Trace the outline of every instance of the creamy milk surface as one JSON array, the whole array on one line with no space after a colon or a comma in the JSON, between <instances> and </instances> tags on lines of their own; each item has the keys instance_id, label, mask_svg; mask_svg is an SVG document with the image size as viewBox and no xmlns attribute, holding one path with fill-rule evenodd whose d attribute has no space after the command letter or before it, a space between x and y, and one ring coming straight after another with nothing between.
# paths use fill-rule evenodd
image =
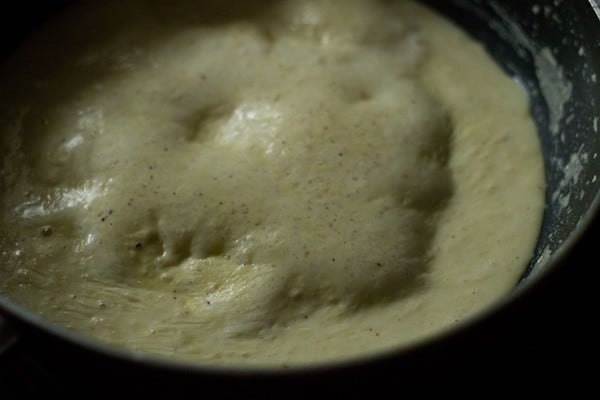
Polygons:
<instances>
[{"instance_id":1,"label":"creamy milk surface","mask_svg":"<svg viewBox=\"0 0 600 400\"><path fill-rule=\"evenodd\" d=\"M541 221L545 191L541 153L525 95L471 38L423 6L409 1L268 1L259 2L127 1L81 2L28 39L3 67L0 83L1 176L0 293L55 322L113 344L148 353L212 364L294 365L348 358L405 346L461 322L511 290L532 256Z\"/></svg>"}]
</instances>

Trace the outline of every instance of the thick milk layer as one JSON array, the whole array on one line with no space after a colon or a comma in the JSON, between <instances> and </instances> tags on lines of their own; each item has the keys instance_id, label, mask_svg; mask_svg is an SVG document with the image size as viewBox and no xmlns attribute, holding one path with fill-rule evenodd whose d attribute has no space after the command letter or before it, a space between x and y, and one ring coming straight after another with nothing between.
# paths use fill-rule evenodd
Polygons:
<instances>
[{"instance_id":1,"label":"thick milk layer","mask_svg":"<svg viewBox=\"0 0 600 400\"><path fill-rule=\"evenodd\" d=\"M1 167L0 292L51 320L106 341L140 351L210 363L275 365L327 361L407 345L466 319L511 289L533 253L543 209L543 168L535 130L524 95L477 44L441 17L410 1L298 1L224 2L210 6L194 1L168 2L127 0L79 4L31 38L2 69L0 123L3 162Z\"/></svg>"}]
</instances>

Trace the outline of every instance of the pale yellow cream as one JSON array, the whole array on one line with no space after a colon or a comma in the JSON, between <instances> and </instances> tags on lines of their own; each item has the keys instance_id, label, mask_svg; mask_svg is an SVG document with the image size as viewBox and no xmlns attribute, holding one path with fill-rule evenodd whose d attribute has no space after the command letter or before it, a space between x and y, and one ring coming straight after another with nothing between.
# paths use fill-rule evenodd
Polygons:
<instances>
[{"instance_id":1,"label":"pale yellow cream","mask_svg":"<svg viewBox=\"0 0 600 400\"><path fill-rule=\"evenodd\" d=\"M405 346L447 328L483 309L514 286L533 252L543 210L544 178L539 146L524 94L493 62L483 49L450 23L412 1L318 1L222 2L211 6L197 2L125 1L82 2L29 39L2 69L0 87L1 172L0 293L58 323L109 342L144 352L214 364L292 365L352 357Z\"/></svg>"}]
</instances>

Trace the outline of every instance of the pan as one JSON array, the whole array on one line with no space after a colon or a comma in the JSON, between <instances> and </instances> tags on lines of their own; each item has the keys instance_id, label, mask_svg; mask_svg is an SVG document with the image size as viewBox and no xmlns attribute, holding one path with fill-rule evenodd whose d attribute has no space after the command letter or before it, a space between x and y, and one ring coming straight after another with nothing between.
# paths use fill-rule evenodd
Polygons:
<instances>
[{"instance_id":1,"label":"pan","mask_svg":"<svg viewBox=\"0 0 600 400\"><path fill-rule=\"evenodd\" d=\"M455 22L483 44L499 65L519 83L528 94L531 112L538 127L546 171L547 194L543 223L534 257L513 291L483 313L457 328L412 347L349 362L285 370L210 368L154 358L111 347L54 325L0 296L0 314L5 321L0 323L0 361L17 391L69 391L76 387L97 391L123 386L137 392L168 393L208 393L215 389L221 394L277 394L284 396L312 389L340 394L353 394L397 386L428 391L430 381L452 383L467 375L481 381L496 382L497 374L509 369L514 376L551 375L555 372L565 379L562 362L575 363L579 354L593 340L587 335L591 295L586 295L585 276L598 263L590 259L599 233L600 185L600 7L595 0L541 1L421 0ZM1 55L8 55L23 37L69 2L55 1L42 4L23 2L2 17L15 22L0 43ZM29 381L21 376L31 372L28 368L37 371ZM9 372L14 365L20 366L20 372Z\"/></svg>"}]
</instances>

